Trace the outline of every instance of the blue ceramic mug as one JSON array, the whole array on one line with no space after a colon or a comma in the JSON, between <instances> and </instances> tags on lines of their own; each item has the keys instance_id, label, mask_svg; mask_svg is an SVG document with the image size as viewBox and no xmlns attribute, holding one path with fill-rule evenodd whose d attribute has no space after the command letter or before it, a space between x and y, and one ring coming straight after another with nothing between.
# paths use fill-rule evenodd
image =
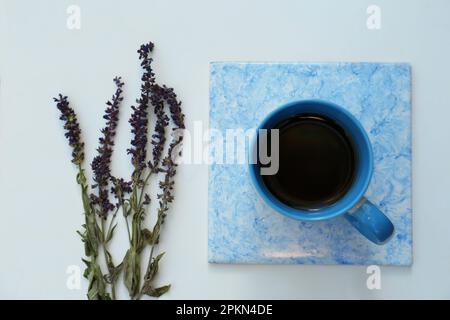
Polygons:
<instances>
[{"instance_id":1,"label":"blue ceramic mug","mask_svg":"<svg viewBox=\"0 0 450 320\"><path fill-rule=\"evenodd\" d=\"M357 119L349 112L343 108L333 103L319 100L302 100L289 103L278 108L265 117L257 129L257 133L252 141L251 152L256 149L260 129L272 129L277 124L296 115L307 114L316 114L333 120L342 127L353 142L356 164L353 182L348 191L339 199L331 205L312 210L293 208L278 200L266 187L260 174L260 168L258 164L250 163L249 170L251 179L257 191L267 204L276 211L291 218L304 221L314 221L331 219L342 215L363 235L368 239L377 244L383 244L389 240L395 230L391 221L373 204L364 197L373 173L373 157L371 143L364 129Z\"/></svg>"}]
</instances>

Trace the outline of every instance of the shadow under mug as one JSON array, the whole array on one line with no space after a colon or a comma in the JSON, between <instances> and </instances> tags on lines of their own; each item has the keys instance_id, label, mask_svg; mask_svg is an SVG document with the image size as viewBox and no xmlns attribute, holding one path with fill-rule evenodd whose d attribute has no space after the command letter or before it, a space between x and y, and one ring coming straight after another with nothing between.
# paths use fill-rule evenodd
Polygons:
<instances>
[{"instance_id":1,"label":"shadow under mug","mask_svg":"<svg viewBox=\"0 0 450 320\"><path fill-rule=\"evenodd\" d=\"M282 121L300 114L318 114L333 120L341 126L353 141L356 158L356 168L353 182L348 191L341 198L331 205L311 211L291 207L278 200L266 187L260 174L260 165L251 163L249 169L251 179L257 191L266 203L276 211L284 215L297 220L308 221L326 220L342 215L364 236L376 244L384 244L389 240L395 230L391 221L373 204L364 197L373 174L373 155L370 141L364 129L357 119L349 112L343 108L333 103L320 100L301 100L286 104L269 113L260 124L250 147L250 152L254 152L257 145L259 129L271 129Z\"/></svg>"}]
</instances>

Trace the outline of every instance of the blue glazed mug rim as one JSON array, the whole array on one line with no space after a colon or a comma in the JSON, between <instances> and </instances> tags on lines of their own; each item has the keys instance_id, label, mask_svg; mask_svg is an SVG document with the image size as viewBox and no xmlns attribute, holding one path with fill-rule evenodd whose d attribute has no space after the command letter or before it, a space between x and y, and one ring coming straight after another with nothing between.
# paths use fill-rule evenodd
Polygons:
<instances>
[{"instance_id":1,"label":"blue glazed mug rim","mask_svg":"<svg viewBox=\"0 0 450 320\"><path fill-rule=\"evenodd\" d=\"M292 101L282 105L273 110L261 121L253 138L250 147L249 152L253 152L257 142L259 129L264 129L268 122L283 110L300 105L317 105L329 107L348 118L357 129L360 136L365 146L366 154L368 161L364 176L359 181L359 189L353 190L353 194L350 199L345 196L332 205L316 210L306 210L294 208L287 205L278 200L265 186L260 176L257 172L258 166L257 164L250 163L248 167L252 183L258 193L269 206L276 211L284 215L294 219L308 221L327 220L344 214L357 205L363 197L369 185L373 172L373 154L371 144L368 136L361 124L351 113L342 107L332 102L318 99L305 99Z\"/></svg>"}]
</instances>

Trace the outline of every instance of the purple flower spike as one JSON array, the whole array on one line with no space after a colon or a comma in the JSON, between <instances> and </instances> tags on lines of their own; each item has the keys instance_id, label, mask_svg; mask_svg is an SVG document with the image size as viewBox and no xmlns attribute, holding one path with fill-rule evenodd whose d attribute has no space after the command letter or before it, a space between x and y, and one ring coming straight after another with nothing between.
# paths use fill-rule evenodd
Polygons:
<instances>
[{"instance_id":1,"label":"purple flower spike","mask_svg":"<svg viewBox=\"0 0 450 320\"><path fill-rule=\"evenodd\" d=\"M91 195L91 200L93 204L98 204L100 207L99 215L105 219L108 213L116 207L109 201L109 193L108 184L111 177L110 163L114 145L114 139L119 118L119 108L120 104L123 99L122 94L122 88L124 84L119 76L113 79L116 86L116 91L110 101L106 102L107 107L103 117L106 121L106 126L101 131L102 135L99 139L99 146L97 150L98 154L92 161L91 166L95 183L92 188L98 188L98 195Z\"/></svg>"},{"instance_id":2,"label":"purple flower spike","mask_svg":"<svg viewBox=\"0 0 450 320\"><path fill-rule=\"evenodd\" d=\"M129 121L131 125L133 137L131 141L131 148L126 151L132 155L132 163L134 167L133 179L138 182L141 180L141 175L146 166L146 152L148 125L148 111L151 89L155 82L154 73L151 66L153 60L149 56L154 46L152 42L142 45L138 51L141 62L141 66L144 70L141 80L141 95L139 99L137 99L138 107L132 106L133 112Z\"/></svg>"},{"instance_id":3,"label":"purple flower spike","mask_svg":"<svg viewBox=\"0 0 450 320\"><path fill-rule=\"evenodd\" d=\"M69 103L66 96L59 94L59 98L54 98L54 100L57 104L57 108L59 109L61 113L60 120L65 121L64 128L66 131L65 136L69 141L69 146L73 148L72 155L72 161L74 164L81 165L84 160L84 144L81 140L81 130L78 122L77 117L73 109L69 107Z\"/></svg>"}]
</instances>

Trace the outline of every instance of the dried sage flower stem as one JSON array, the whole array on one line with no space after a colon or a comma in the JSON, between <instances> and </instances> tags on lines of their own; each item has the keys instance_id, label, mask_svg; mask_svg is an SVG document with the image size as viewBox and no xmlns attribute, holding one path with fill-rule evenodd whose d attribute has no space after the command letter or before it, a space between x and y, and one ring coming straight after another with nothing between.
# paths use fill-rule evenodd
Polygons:
<instances>
[{"instance_id":1,"label":"dried sage flower stem","mask_svg":"<svg viewBox=\"0 0 450 320\"><path fill-rule=\"evenodd\" d=\"M70 107L66 96L60 94L59 97L54 99L61 114L60 120L64 121L65 137L69 140L69 145L72 149L72 161L77 167L78 171L76 181L80 185L85 221L82 227L82 231L77 231L81 238L84 244L86 259L82 259L86 266L84 276L89 282L87 298L91 300L97 300L110 299L110 295L106 291L106 283L98 261L99 244L101 241L101 231L96 220L95 213L89 197L89 187L85 176L83 167L84 157L84 144L81 140L81 130L74 110Z\"/></svg>"},{"instance_id":2,"label":"dried sage flower stem","mask_svg":"<svg viewBox=\"0 0 450 320\"><path fill-rule=\"evenodd\" d=\"M106 279L111 286L112 299L116 299L115 285L122 265L115 266L112 256L108 248L108 244L112 240L114 231L117 225L113 225L117 212L120 208L120 204L115 205L110 202L109 189L109 184L112 179L110 166L114 143L114 139L119 118L119 107L122 100L122 88L124 84L119 76L113 79L116 87L116 90L111 99L106 102L107 107L103 117L106 121L106 125L101 131L102 135L99 139L99 146L97 149L98 155L92 160L91 167L94 174L94 179L95 184L91 187L98 192L90 194L91 203L92 203L101 222L102 243L104 255L108 271ZM110 221L108 229L105 231L105 223L108 219L109 211L115 211Z\"/></svg>"},{"instance_id":3,"label":"dried sage flower stem","mask_svg":"<svg viewBox=\"0 0 450 320\"><path fill-rule=\"evenodd\" d=\"M132 163L134 167L132 178L132 192L130 197L126 202L129 206L129 210L124 210L125 219L131 218L131 232L130 247L124 259L124 274L125 284L132 299L140 299L144 294L157 298L169 290L170 285L156 287L153 282L158 270L158 264L164 253L154 256L155 248L159 240L160 231L170 203L173 199L171 192L173 188L176 163L172 160L174 151L181 141L181 137L175 137L168 147L168 155L162 159L162 154L166 140L166 128L172 118L173 130L184 129L184 116L173 89L157 85L151 65L152 61L150 54L154 47L152 42L141 46L138 51L144 73L142 77L141 95L137 102L139 106L133 107L133 112L130 122L132 126L133 139L131 143L132 147L128 151L132 156ZM145 191L151 176L164 172L164 180L159 183L159 187L163 192L157 195L159 202L159 208L157 212L157 220L151 231L143 226L146 214L146 208L150 201L150 197ZM146 149L148 125L148 111L149 105L153 106L153 110L156 117L156 122L151 142L152 146L152 160L146 161ZM141 286L141 254L146 245L150 246L150 255L143 281ZM164 109L166 105L170 109L171 118L166 115Z\"/></svg>"},{"instance_id":4,"label":"dried sage flower stem","mask_svg":"<svg viewBox=\"0 0 450 320\"><path fill-rule=\"evenodd\" d=\"M139 294L138 299L144 294L154 297L158 297L165 293L170 289L170 285L155 287L153 281L158 270L158 264L164 253L159 254L155 259L153 256L155 247L159 242L160 232L170 206L169 205L174 199L172 194L174 183L173 179L176 173L176 161L177 157L181 151L182 131L185 128L184 123L184 116L181 111L180 103L177 99L173 89L155 85L152 91L160 100L164 100L168 105L171 113L171 117L174 124L172 135L173 137L168 149L167 155L163 160L158 172L164 173L164 179L159 182L159 187L162 192L157 195L159 202L159 207L157 213L157 220L152 231L144 230L144 232L147 236L147 241L151 246L151 250L144 279L144 282ZM158 109L158 105L155 105L155 113L158 118L156 128L154 138L158 138L158 134L163 137L165 132L163 129L158 129L158 122L162 123L162 128L168 125L168 119L162 110ZM158 164L160 162L159 158L163 149L160 145L164 143L165 139L160 137L153 142L154 146L154 154L153 161Z\"/></svg>"}]
</instances>

